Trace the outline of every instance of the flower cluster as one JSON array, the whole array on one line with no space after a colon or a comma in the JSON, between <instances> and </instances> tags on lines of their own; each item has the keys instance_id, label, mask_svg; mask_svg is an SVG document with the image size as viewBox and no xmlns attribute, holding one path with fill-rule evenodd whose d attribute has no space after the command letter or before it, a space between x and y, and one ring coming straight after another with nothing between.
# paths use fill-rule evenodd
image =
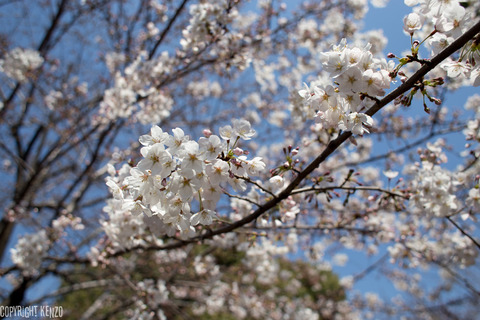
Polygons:
<instances>
[{"instance_id":1,"label":"flower cluster","mask_svg":"<svg viewBox=\"0 0 480 320\"><path fill-rule=\"evenodd\" d=\"M237 15L237 11L233 8L229 8L229 3L225 0L222 0L209 3L208 2L192 5L190 7L190 13L191 17L188 25L182 32L183 38L180 42L181 46L185 49L191 48L193 51L197 51L205 47L206 43L210 42L216 37L225 33L224 29L229 22Z\"/></svg>"},{"instance_id":2,"label":"flower cluster","mask_svg":"<svg viewBox=\"0 0 480 320\"><path fill-rule=\"evenodd\" d=\"M467 200L466 198L466 203L471 213L480 212L480 194L479 183L480 177L478 174L479 165L477 160L480 155L480 144L479 146L480 138L480 95L475 94L466 100L465 109L473 111L475 115L468 120L467 125L463 132L468 143L465 146L465 151L461 154L464 156L472 156L470 162L470 166L466 168L467 172L474 181L473 187L469 190Z\"/></svg>"},{"instance_id":3,"label":"flower cluster","mask_svg":"<svg viewBox=\"0 0 480 320\"><path fill-rule=\"evenodd\" d=\"M413 166L414 178L410 187L414 192L411 202L412 207L420 208L420 214L426 214L439 217L443 217L453 214L458 207L458 201L455 193L457 186L461 184L460 177L447 170L441 168L438 164L442 162L446 162L446 157L443 153L441 147L441 139L436 144L427 144L427 149L421 152L422 163L415 166Z\"/></svg>"},{"instance_id":4,"label":"flower cluster","mask_svg":"<svg viewBox=\"0 0 480 320\"><path fill-rule=\"evenodd\" d=\"M145 305L147 307L152 310L156 310L160 309L159 312L161 311L160 306L167 301L168 301L168 297L169 293L165 284L163 280L154 281L153 279L145 279L137 284L138 290L143 293L141 297L144 297L144 301L142 301Z\"/></svg>"},{"instance_id":5,"label":"flower cluster","mask_svg":"<svg viewBox=\"0 0 480 320\"><path fill-rule=\"evenodd\" d=\"M362 49L357 47L349 48L345 39L338 46L334 46L333 50L322 54L323 67L334 79L337 87L330 85L322 87L314 83L309 87L299 91L299 95L303 98L304 107L308 118L313 118L327 128L331 128L350 131L354 134L363 135L373 124L372 118L368 115L361 112L374 102L374 97L385 95L385 89L390 87L391 80L388 69L392 67L386 60L375 59L370 51L370 44Z\"/></svg>"},{"instance_id":6,"label":"flower cluster","mask_svg":"<svg viewBox=\"0 0 480 320\"><path fill-rule=\"evenodd\" d=\"M228 125L220 128L220 137L213 134L208 130L204 131L205 136L196 141L192 140L180 128L172 129L172 136L157 126L152 127L150 134L141 136L139 141L144 146L141 150L142 160L126 174L126 170L122 169L119 176L107 177L107 183L114 197L105 210L112 219L104 224L114 224L118 227L107 228L111 239L124 243L142 233L143 223L137 216L127 217L132 213L136 214L144 213L155 226L155 234L165 234L172 236L179 232L181 237L190 237L195 235L195 225L210 225L216 217L216 205L228 183L235 191L246 191L246 179L259 174L266 167L261 158L246 159L248 152L237 147L239 139L249 140L255 133L247 120L233 120L233 126ZM129 234L125 234L125 230L129 230ZM125 224L131 227L125 229Z\"/></svg>"},{"instance_id":7,"label":"flower cluster","mask_svg":"<svg viewBox=\"0 0 480 320\"><path fill-rule=\"evenodd\" d=\"M37 51L30 49L15 48L9 52L5 55L4 59L0 59L0 71L5 73L6 75L15 80L21 82L25 82L31 73L35 70L41 66L44 60Z\"/></svg>"},{"instance_id":8,"label":"flower cluster","mask_svg":"<svg viewBox=\"0 0 480 320\"><path fill-rule=\"evenodd\" d=\"M45 257L50 246L50 241L48 238L46 230L43 229L35 233L27 235L19 239L15 247L10 250L13 263L14 263L23 270L24 274L29 275L35 275L41 264L43 258Z\"/></svg>"},{"instance_id":9,"label":"flower cluster","mask_svg":"<svg viewBox=\"0 0 480 320\"><path fill-rule=\"evenodd\" d=\"M36 275L41 265L42 261L47 255L48 250L53 246L56 241L62 238L62 242L68 234L67 229L68 228L79 231L85 228L80 217L75 217L69 213L67 214L63 214L51 222L51 227L44 229L32 234L25 235L19 239L15 247L10 250L12 261L21 269L25 275Z\"/></svg>"},{"instance_id":10,"label":"flower cluster","mask_svg":"<svg viewBox=\"0 0 480 320\"><path fill-rule=\"evenodd\" d=\"M114 86L106 90L104 94L103 100L100 104L101 121L113 120L119 118L127 118L133 116L135 120L143 124L157 123L169 116L174 102L168 91L157 89L158 84L169 74L172 68L173 60L166 51L154 58L148 58L147 52L141 52L137 58L129 65L125 69L124 75L114 69L123 64L126 57L118 54L107 54L106 59L106 63L112 74L114 79Z\"/></svg>"},{"instance_id":11,"label":"flower cluster","mask_svg":"<svg viewBox=\"0 0 480 320\"><path fill-rule=\"evenodd\" d=\"M466 31L469 16L467 15L464 7L460 5L459 0L439 1L415 0L405 0L405 4L409 6L416 6L413 13L411 13L404 18L404 29L407 33L412 34L417 30L420 30L425 22L429 21L433 22L435 30L443 34L448 37L456 38Z\"/></svg>"},{"instance_id":12,"label":"flower cluster","mask_svg":"<svg viewBox=\"0 0 480 320\"><path fill-rule=\"evenodd\" d=\"M405 4L409 6L415 6L412 12L404 18L404 31L412 36L416 33L422 32L427 32L426 38L433 54L437 54L465 32L471 24L472 21L470 12L457 1L453 0L449 1L406 0ZM480 61L480 54L478 46L475 41L471 44L466 46L462 52L458 60L449 58L440 65L446 72L448 76L453 79L460 77L463 80L469 80L475 86L480 86L480 69L477 62Z\"/></svg>"},{"instance_id":13,"label":"flower cluster","mask_svg":"<svg viewBox=\"0 0 480 320\"><path fill-rule=\"evenodd\" d=\"M479 212L480 210L480 189L477 187L475 187L471 189L470 188L466 202L474 211L475 212Z\"/></svg>"},{"instance_id":14,"label":"flower cluster","mask_svg":"<svg viewBox=\"0 0 480 320\"><path fill-rule=\"evenodd\" d=\"M478 256L478 250L474 245L469 238L463 235L457 230L452 232L444 231L443 235L437 239L433 240L426 236L420 233L401 242L397 242L387 248L391 258L391 262L396 262L400 263L404 266L414 267L425 266L425 257L432 260L453 262L456 266L463 269L474 264L475 260Z\"/></svg>"},{"instance_id":15,"label":"flower cluster","mask_svg":"<svg viewBox=\"0 0 480 320\"><path fill-rule=\"evenodd\" d=\"M469 144L467 144L467 148L473 147L477 147L469 152L477 158L480 154L480 149L478 148L478 142L480 142L480 95L476 94L469 98L466 102L465 107L466 110L471 110L474 114L467 123L467 125L463 132L467 141L469 141Z\"/></svg>"}]
</instances>

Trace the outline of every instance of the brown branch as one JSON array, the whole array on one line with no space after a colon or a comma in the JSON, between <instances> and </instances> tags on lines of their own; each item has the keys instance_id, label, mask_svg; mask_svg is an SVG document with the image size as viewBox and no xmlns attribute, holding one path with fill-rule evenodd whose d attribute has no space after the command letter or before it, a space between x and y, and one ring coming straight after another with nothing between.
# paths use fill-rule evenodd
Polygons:
<instances>
[{"instance_id":1,"label":"brown branch","mask_svg":"<svg viewBox=\"0 0 480 320\"><path fill-rule=\"evenodd\" d=\"M296 189L292 191L291 195L309 192L325 192L331 190L336 190L359 191L374 191L384 193L390 196L394 197L398 197L406 199L411 198L407 195L398 193L385 189L377 187L361 186L352 187L332 186L327 187L308 187L300 189Z\"/></svg>"},{"instance_id":2,"label":"brown branch","mask_svg":"<svg viewBox=\"0 0 480 320\"><path fill-rule=\"evenodd\" d=\"M211 230L206 233L187 240L181 240L154 248L160 250L167 250L179 248L191 243L202 241L218 235L230 232L245 225L254 221L266 212L274 207L283 200L290 196L297 186L334 152L348 139L352 136L352 132L344 132L335 139L329 142L322 153L315 159L302 171L297 176L287 187L274 198L259 206L253 213L246 217L229 225L221 227L215 230ZM425 64L406 81L401 85L366 111L367 115L372 116L385 106L410 89L429 72L444 60L457 51L480 32L480 21L476 24L446 48L436 56L427 64ZM112 256L117 256L122 254L127 251L114 253ZM142 249L146 248L138 248L134 247L129 250Z\"/></svg>"},{"instance_id":3,"label":"brown branch","mask_svg":"<svg viewBox=\"0 0 480 320\"><path fill-rule=\"evenodd\" d=\"M62 287L56 291L43 296L35 300L29 302L30 305L34 305L39 304L47 299L53 298L72 293L77 291L97 288L104 287L114 287L123 284L123 280L117 279L98 279L100 280L95 280L77 283L69 286Z\"/></svg>"},{"instance_id":4,"label":"brown branch","mask_svg":"<svg viewBox=\"0 0 480 320\"><path fill-rule=\"evenodd\" d=\"M160 44L162 43L169 31L185 6L186 4L189 0L184 0L181 4L177 9L174 15L172 16L164 30L162 32L158 40L150 52L148 57L149 61L152 58Z\"/></svg>"},{"instance_id":5,"label":"brown branch","mask_svg":"<svg viewBox=\"0 0 480 320\"><path fill-rule=\"evenodd\" d=\"M399 154L412 149L413 148L423 144L431 139L436 136L440 135L449 134L449 133L462 131L465 127L464 126L460 127L461 126L451 129L447 129L431 132L425 136L420 138L397 149L391 150L385 153L365 159L365 160L346 162L336 167L339 168L347 166L358 165L367 163L372 162L386 158L394 154Z\"/></svg>"},{"instance_id":6,"label":"brown branch","mask_svg":"<svg viewBox=\"0 0 480 320\"><path fill-rule=\"evenodd\" d=\"M389 252L387 252L380 258L376 261L361 272L357 274L353 277L353 281L356 282L361 279L363 278L371 272L373 271L379 266L385 262L390 255Z\"/></svg>"},{"instance_id":7,"label":"brown branch","mask_svg":"<svg viewBox=\"0 0 480 320\"><path fill-rule=\"evenodd\" d=\"M267 226L243 227L237 230L263 230L261 231L268 230L292 230L290 229L305 231L339 231L354 232L365 235L370 234L378 233L382 231L378 229L372 229L356 227L344 225L336 225L338 226L332 225L329 226L320 224L315 226L301 225L283 225Z\"/></svg>"},{"instance_id":8,"label":"brown branch","mask_svg":"<svg viewBox=\"0 0 480 320\"><path fill-rule=\"evenodd\" d=\"M231 194L225 190L222 190L222 192L226 195L231 198L235 198L240 200L248 202L256 206L259 206L259 204L252 200L246 197L244 197L236 195Z\"/></svg>"},{"instance_id":9,"label":"brown branch","mask_svg":"<svg viewBox=\"0 0 480 320\"><path fill-rule=\"evenodd\" d=\"M48 47L49 42L52 36L54 31L57 26L69 0L61 0L63 1L59 4L57 12L55 16L40 45L38 48L38 52L44 53L44 52Z\"/></svg>"},{"instance_id":10,"label":"brown branch","mask_svg":"<svg viewBox=\"0 0 480 320\"><path fill-rule=\"evenodd\" d=\"M64 14L66 6L69 0L62 0L58 7L57 13L53 18L49 28L45 34L37 50L44 56L48 47L48 44L52 36L54 31L57 27L61 17ZM21 83L17 81L17 83L7 99L3 103L4 107L0 111L0 118L3 118L9 106L13 100L16 94L21 87Z\"/></svg>"}]
</instances>

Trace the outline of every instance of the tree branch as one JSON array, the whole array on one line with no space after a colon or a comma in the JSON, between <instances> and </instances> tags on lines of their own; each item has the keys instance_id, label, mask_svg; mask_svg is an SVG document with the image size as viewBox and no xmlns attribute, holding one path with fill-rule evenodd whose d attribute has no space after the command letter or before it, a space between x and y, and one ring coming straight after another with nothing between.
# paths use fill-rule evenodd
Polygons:
<instances>
[{"instance_id":1,"label":"tree branch","mask_svg":"<svg viewBox=\"0 0 480 320\"><path fill-rule=\"evenodd\" d=\"M475 245L479 250L480 248L480 244L471 236L458 225L451 217L452 216L446 216L447 220L451 222L460 232L471 240Z\"/></svg>"},{"instance_id":2,"label":"tree branch","mask_svg":"<svg viewBox=\"0 0 480 320\"><path fill-rule=\"evenodd\" d=\"M193 243L214 237L214 236L230 232L247 224L252 222L292 194L296 187L347 140L352 136L352 132L343 132L326 146L323 152L315 159L302 171L297 176L287 187L274 198L259 206L253 213L246 217L229 225L224 226L187 240L182 240L161 246L157 247L158 250L168 250L182 247L189 243ZM474 37L480 32L480 22L477 23L431 60L430 63L426 63L407 80L401 85L382 99L374 104L370 109L364 112L371 117L385 106L410 89L430 71L458 50ZM114 253L113 256L121 255L126 251ZM128 251L136 249L137 248L133 248Z\"/></svg>"},{"instance_id":3,"label":"tree branch","mask_svg":"<svg viewBox=\"0 0 480 320\"><path fill-rule=\"evenodd\" d=\"M189 0L184 0L181 4L177 9L174 15L172 16L164 30L162 32L158 40L150 52L148 57L149 61L152 58L160 44L161 44L176 20L185 6L186 4Z\"/></svg>"}]
</instances>

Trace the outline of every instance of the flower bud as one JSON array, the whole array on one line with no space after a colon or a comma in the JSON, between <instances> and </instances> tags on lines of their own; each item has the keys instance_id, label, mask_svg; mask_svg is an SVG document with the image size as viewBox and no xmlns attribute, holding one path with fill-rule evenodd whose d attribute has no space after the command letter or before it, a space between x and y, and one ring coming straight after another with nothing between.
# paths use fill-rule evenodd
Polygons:
<instances>
[{"instance_id":1,"label":"flower bud","mask_svg":"<svg viewBox=\"0 0 480 320\"><path fill-rule=\"evenodd\" d=\"M238 148L238 147L234 149L233 152L236 156L238 156L242 155L244 151L240 148Z\"/></svg>"},{"instance_id":2,"label":"flower bud","mask_svg":"<svg viewBox=\"0 0 480 320\"><path fill-rule=\"evenodd\" d=\"M204 129L202 133L203 133L205 137L209 138L212 134L211 130L209 129Z\"/></svg>"}]
</instances>

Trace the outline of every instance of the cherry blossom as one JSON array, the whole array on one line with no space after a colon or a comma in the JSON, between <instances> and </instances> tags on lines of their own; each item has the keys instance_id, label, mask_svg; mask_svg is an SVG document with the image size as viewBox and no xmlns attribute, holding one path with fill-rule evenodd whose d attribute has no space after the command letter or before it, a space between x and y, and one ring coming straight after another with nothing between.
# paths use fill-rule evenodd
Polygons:
<instances>
[{"instance_id":1,"label":"cherry blossom","mask_svg":"<svg viewBox=\"0 0 480 320\"><path fill-rule=\"evenodd\" d=\"M40 230L39 232L27 235L19 239L15 247L11 251L12 261L22 269L25 274L30 275L35 275L38 271L44 257L45 257L50 246L50 241L45 230Z\"/></svg>"},{"instance_id":2,"label":"cherry blossom","mask_svg":"<svg viewBox=\"0 0 480 320\"><path fill-rule=\"evenodd\" d=\"M404 30L411 35L417 30L421 29L423 25L425 18L424 16L414 12L407 15L404 19Z\"/></svg>"},{"instance_id":3,"label":"cherry blossom","mask_svg":"<svg viewBox=\"0 0 480 320\"><path fill-rule=\"evenodd\" d=\"M3 59L0 59L0 72L4 73L11 78L15 80L20 82L24 82L33 75L33 72L43 64L44 60L40 54L40 53L34 50L30 49L14 48L5 55Z\"/></svg>"},{"instance_id":4,"label":"cherry blossom","mask_svg":"<svg viewBox=\"0 0 480 320\"><path fill-rule=\"evenodd\" d=\"M452 92L480 84L478 37L480 2L451 0L406 0L394 4L411 6L405 17L393 13L387 29L364 30L367 11L388 12L389 0L303 1L146 1L130 0L86 1L52 3L32 2L28 16L15 0L2 5L13 14L0 16L6 30L0 38L0 113L3 195L3 214L0 220L0 253L5 303L13 306L54 302L65 307L71 317L95 319L106 315L135 319L206 318L290 319L437 318L451 313L462 319L478 313L477 265L480 245L478 239L480 131L480 98ZM387 283L394 300L376 288L365 290L361 283L375 278ZM46 288L43 281L53 275L61 287ZM402 31L402 22L405 35L392 40L389 31Z\"/></svg>"}]
</instances>

